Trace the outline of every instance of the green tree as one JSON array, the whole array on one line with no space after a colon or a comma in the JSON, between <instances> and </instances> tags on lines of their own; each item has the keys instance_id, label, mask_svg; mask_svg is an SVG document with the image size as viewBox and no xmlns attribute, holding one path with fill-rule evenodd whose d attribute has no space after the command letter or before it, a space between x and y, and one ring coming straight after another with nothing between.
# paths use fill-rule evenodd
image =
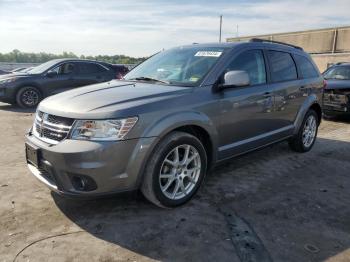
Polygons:
<instances>
[{"instance_id":1,"label":"green tree","mask_svg":"<svg viewBox=\"0 0 350 262\"><path fill-rule=\"evenodd\" d=\"M66 52L66 51L61 54L54 54L42 52L38 53L32 53L22 52L16 49L8 53L0 53L0 62L23 63L41 63L46 62L53 59L64 58L75 58L95 60L115 64L137 64L145 60L147 57L142 57L138 58L121 55L114 55L110 56L106 55L88 56L82 55L78 57L78 56L71 52Z\"/></svg>"}]
</instances>

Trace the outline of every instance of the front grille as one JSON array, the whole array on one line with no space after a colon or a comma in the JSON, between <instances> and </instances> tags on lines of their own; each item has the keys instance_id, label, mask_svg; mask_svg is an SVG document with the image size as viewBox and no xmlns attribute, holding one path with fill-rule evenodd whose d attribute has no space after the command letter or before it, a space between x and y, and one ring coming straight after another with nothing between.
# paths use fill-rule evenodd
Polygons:
<instances>
[{"instance_id":1,"label":"front grille","mask_svg":"<svg viewBox=\"0 0 350 262\"><path fill-rule=\"evenodd\" d=\"M324 94L323 99L324 105L330 104L343 105L347 104L350 100L350 88L349 90L345 89L333 89L335 90L330 89L326 89L325 91L324 89Z\"/></svg>"},{"instance_id":2,"label":"front grille","mask_svg":"<svg viewBox=\"0 0 350 262\"><path fill-rule=\"evenodd\" d=\"M325 93L340 95L350 95L350 88L345 88L347 89L325 89L324 92Z\"/></svg>"},{"instance_id":3,"label":"front grille","mask_svg":"<svg viewBox=\"0 0 350 262\"><path fill-rule=\"evenodd\" d=\"M34 135L40 139L47 142L55 144L61 141L67 137L72 125L73 125L74 119L57 116L38 111L36 115L33 131Z\"/></svg>"}]
</instances>

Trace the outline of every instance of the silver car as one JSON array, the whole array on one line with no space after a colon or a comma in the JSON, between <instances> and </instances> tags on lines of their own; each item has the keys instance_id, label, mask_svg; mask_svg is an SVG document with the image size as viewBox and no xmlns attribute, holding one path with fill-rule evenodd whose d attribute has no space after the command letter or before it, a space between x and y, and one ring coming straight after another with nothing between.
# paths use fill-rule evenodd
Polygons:
<instances>
[{"instance_id":1,"label":"silver car","mask_svg":"<svg viewBox=\"0 0 350 262\"><path fill-rule=\"evenodd\" d=\"M179 47L158 53L135 68L122 79L75 89L45 99L38 106L33 126L26 136L26 154L28 167L35 177L59 194L74 196L96 196L141 189L146 198L160 207L174 207L185 203L196 193L209 169L229 158L287 139L292 149L299 152L308 152L314 144L321 119L321 100L323 79L308 54L298 47L255 39L249 42L213 44L197 44Z\"/></svg>"}]
</instances>

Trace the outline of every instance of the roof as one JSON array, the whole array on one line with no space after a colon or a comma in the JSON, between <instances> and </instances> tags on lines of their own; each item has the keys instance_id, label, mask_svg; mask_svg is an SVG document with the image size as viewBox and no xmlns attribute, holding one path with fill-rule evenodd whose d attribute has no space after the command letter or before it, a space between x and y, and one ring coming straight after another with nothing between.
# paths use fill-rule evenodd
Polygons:
<instances>
[{"instance_id":1,"label":"roof","mask_svg":"<svg viewBox=\"0 0 350 262\"><path fill-rule=\"evenodd\" d=\"M94 60L85 59L73 58L62 58L60 59L54 59L50 61L65 62L96 62L104 64L110 64L105 62Z\"/></svg>"},{"instance_id":2,"label":"roof","mask_svg":"<svg viewBox=\"0 0 350 262\"><path fill-rule=\"evenodd\" d=\"M284 49L287 51L292 52L300 52L304 53L304 51L300 48L296 46L294 47L288 44L274 42L270 42L268 40L264 41L250 41L232 42L212 43L207 43L199 44L195 43L191 45L180 46L184 48L189 47L193 47L193 46L206 48L211 47L218 48L222 47L223 48L232 48L240 46L253 46L259 48L266 47Z\"/></svg>"}]
</instances>

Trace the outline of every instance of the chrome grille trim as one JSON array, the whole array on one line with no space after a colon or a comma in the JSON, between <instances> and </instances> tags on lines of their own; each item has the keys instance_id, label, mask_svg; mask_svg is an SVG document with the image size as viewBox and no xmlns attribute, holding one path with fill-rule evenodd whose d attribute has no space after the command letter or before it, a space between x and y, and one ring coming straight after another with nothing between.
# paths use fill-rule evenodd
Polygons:
<instances>
[{"instance_id":1,"label":"chrome grille trim","mask_svg":"<svg viewBox=\"0 0 350 262\"><path fill-rule=\"evenodd\" d=\"M56 116L39 111L37 111L33 127L33 134L39 139L45 142L52 144L57 144L67 138L68 135L74 122L74 119Z\"/></svg>"}]
</instances>

